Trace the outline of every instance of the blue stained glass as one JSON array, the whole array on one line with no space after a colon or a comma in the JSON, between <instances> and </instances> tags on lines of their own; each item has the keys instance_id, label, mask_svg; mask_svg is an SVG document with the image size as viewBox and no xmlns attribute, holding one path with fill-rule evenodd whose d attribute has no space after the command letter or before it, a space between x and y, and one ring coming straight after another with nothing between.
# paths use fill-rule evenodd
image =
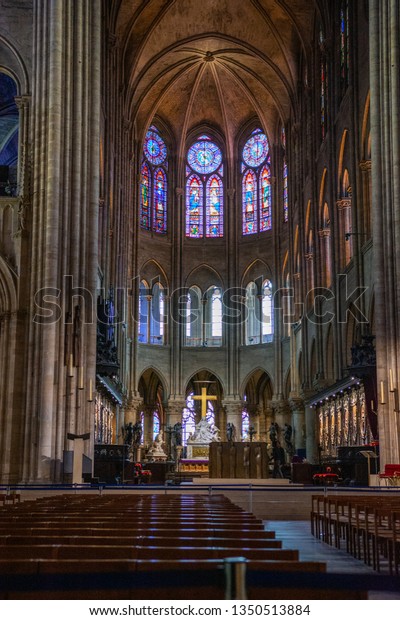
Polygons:
<instances>
[{"instance_id":1,"label":"blue stained glass","mask_svg":"<svg viewBox=\"0 0 400 620\"><path fill-rule=\"evenodd\" d=\"M150 163L154 165L158 165L163 163L167 156L167 151L165 143L156 130L150 129L146 134L144 146L144 152L145 156Z\"/></svg>"},{"instance_id":2,"label":"blue stained glass","mask_svg":"<svg viewBox=\"0 0 400 620\"><path fill-rule=\"evenodd\" d=\"M213 175L208 180L206 188L206 237L223 237L223 184L221 180L217 175Z\"/></svg>"},{"instance_id":3,"label":"blue stained glass","mask_svg":"<svg viewBox=\"0 0 400 620\"><path fill-rule=\"evenodd\" d=\"M246 143L243 149L243 159L245 163L249 166L253 167L257 167L263 163L267 157L269 150L268 140L265 134L260 132L252 136Z\"/></svg>"},{"instance_id":4,"label":"blue stained glass","mask_svg":"<svg viewBox=\"0 0 400 620\"><path fill-rule=\"evenodd\" d=\"M192 175L187 181L186 192L186 236L194 238L199 238L203 236L203 186L200 178L196 175Z\"/></svg>"},{"instance_id":5,"label":"blue stained glass","mask_svg":"<svg viewBox=\"0 0 400 620\"><path fill-rule=\"evenodd\" d=\"M140 224L143 229L150 230L150 189L151 191L150 182L150 175L148 166L145 164L143 164L141 170L141 182L140 191L141 195L140 204Z\"/></svg>"},{"instance_id":6,"label":"blue stained glass","mask_svg":"<svg viewBox=\"0 0 400 620\"><path fill-rule=\"evenodd\" d=\"M188 163L192 169L201 174L209 174L217 170L220 166L222 162L222 155L221 151L217 145L209 140L204 139L195 143L189 148L188 155Z\"/></svg>"},{"instance_id":7,"label":"blue stained glass","mask_svg":"<svg viewBox=\"0 0 400 620\"><path fill-rule=\"evenodd\" d=\"M242 187L243 197L242 195L243 215L243 234L251 234L257 232L257 213L256 209L257 201L257 194L256 190L257 186L256 175L252 170L248 170L243 177Z\"/></svg>"},{"instance_id":8,"label":"blue stained glass","mask_svg":"<svg viewBox=\"0 0 400 620\"><path fill-rule=\"evenodd\" d=\"M167 181L165 172L160 168L156 170L154 177L154 186L153 209L153 230L158 233L165 233L166 231L167 198Z\"/></svg>"}]
</instances>

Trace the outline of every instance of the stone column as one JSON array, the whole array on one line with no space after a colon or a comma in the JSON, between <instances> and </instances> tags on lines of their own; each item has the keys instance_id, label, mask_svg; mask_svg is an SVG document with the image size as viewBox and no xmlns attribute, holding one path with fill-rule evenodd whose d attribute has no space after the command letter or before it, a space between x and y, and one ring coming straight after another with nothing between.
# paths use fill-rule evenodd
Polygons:
<instances>
[{"instance_id":1,"label":"stone column","mask_svg":"<svg viewBox=\"0 0 400 620\"><path fill-rule=\"evenodd\" d=\"M184 400L171 399L168 401L167 414L167 419L166 424L173 427L177 423L182 423L183 410L186 406L186 401Z\"/></svg>"},{"instance_id":2,"label":"stone column","mask_svg":"<svg viewBox=\"0 0 400 620\"><path fill-rule=\"evenodd\" d=\"M99 143L100 113L100 63L101 11L97 0L67 3L62 0L33 0L34 31L33 54L33 71L35 78L32 99L32 118L33 128L32 245L30 259L30 297L31 301L27 356L27 386L23 480L50 482L60 481L63 449L73 449L67 438L67 433L91 432L89 456L93 456L93 405L87 397L89 380L95 385L96 323L94 316L98 261ZM79 336L79 354L73 356L73 376L67 377L67 368L64 354L67 336L66 316L77 303L82 306L82 325ZM54 302L52 317L40 317L40 293L46 290ZM78 392L77 370L82 364L84 369L84 397ZM66 276L71 278L66 285Z\"/></svg>"},{"instance_id":3,"label":"stone column","mask_svg":"<svg viewBox=\"0 0 400 620\"><path fill-rule=\"evenodd\" d=\"M311 463L318 463L318 454L317 435L316 410L310 405L306 405L305 408L306 439L306 456L307 460Z\"/></svg>"},{"instance_id":4,"label":"stone column","mask_svg":"<svg viewBox=\"0 0 400 620\"><path fill-rule=\"evenodd\" d=\"M352 224L351 215L352 201L350 196L339 200L336 203L339 219L340 241L340 264L338 265L339 269L343 269L349 262L353 254L352 241L352 235L346 238L346 234L352 232Z\"/></svg>"},{"instance_id":5,"label":"stone column","mask_svg":"<svg viewBox=\"0 0 400 620\"><path fill-rule=\"evenodd\" d=\"M371 160L362 160L359 165L362 175L362 189L363 205L362 214L363 232L365 232L365 240L370 239L371 235L371 169L372 167Z\"/></svg>"},{"instance_id":6,"label":"stone column","mask_svg":"<svg viewBox=\"0 0 400 620\"><path fill-rule=\"evenodd\" d=\"M388 395L389 371L392 371L394 388L398 390L400 378L400 290L396 283L400 269L400 244L398 232L400 221L400 89L398 76L400 57L399 43L400 35L400 20L398 0L369 0L369 43L371 99L372 193L372 218L374 250L375 307L377 380L378 390L382 382L385 402L378 405L378 418L381 468L387 463L398 463L400 459L400 428L399 414L394 411L393 394Z\"/></svg>"},{"instance_id":7,"label":"stone column","mask_svg":"<svg viewBox=\"0 0 400 620\"><path fill-rule=\"evenodd\" d=\"M223 406L226 412L226 424L231 423L233 424L236 430L236 441L241 441L242 435L242 418L243 404L239 401L235 401L223 400ZM221 440L226 442L226 428L221 429Z\"/></svg>"}]
</instances>

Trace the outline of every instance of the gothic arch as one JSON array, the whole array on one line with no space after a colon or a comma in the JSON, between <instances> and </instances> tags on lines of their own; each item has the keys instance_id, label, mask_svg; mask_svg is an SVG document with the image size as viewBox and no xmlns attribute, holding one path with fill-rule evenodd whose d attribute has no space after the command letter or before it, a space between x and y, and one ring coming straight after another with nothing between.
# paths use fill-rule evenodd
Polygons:
<instances>
[{"instance_id":1,"label":"gothic arch","mask_svg":"<svg viewBox=\"0 0 400 620\"><path fill-rule=\"evenodd\" d=\"M17 311L17 291L13 276L5 260L4 260L0 254L0 316L4 313L11 313Z\"/></svg>"},{"instance_id":2,"label":"gothic arch","mask_svg":"<svg viewBox=\"0 0 400 620\"><path fill-rule=\"evenodd\" d=\"M346 166L346 162L347 156L346 148L348 132L346 128L343 132L339 150L338 166L338 170L337 187L338 195L342 195L342 184L344 169Z\"/></svg>"},{"instance_id":3,"label":"gothic arch","mask_svg":"<svg viewBox=\"0 0 400 620\"><path fill-rule=\"evenodd\" d=\"M211 266L207 264L203 263L195 268L187 275L185 283L185 287L189 288L196 285L200 288L203 294L204 294L206 290L213 286L218 286L223 288L223 280L221 276L216 269Z\"/></svg>"},{"instance_id":4,"label":"gothic arch","mask_svg":"<svg viewBox=\"0 0 400 620\"><path fill-rule=\"evenodd\" d=\"M169 288L168 287L168 278L166 273L162 266L156 260L152 259L145 262L141 267L139 271L141 280L146 280L150 283L153 284L158 281L162 284L165 289Z\"/></svg>"},{"instance_id":5,"label":"gothic arch","mask_svg":"<svg viewBox=\"0 0 400 620\"><path fill-rule=\"evenodd\" d=\"M274 388L272 380L267 370L261 367L254 367L246 376L242 382L240 389L240 393L243 399L246 394L251 398L247 402L252 405L258 404L260 394L264 394L267 389L268 391L268 398L272 399L274 391Z\"/></svg>"},{"instance_id":6,"label":"gothic arch","mask_svg":"<svg viewBox=\"0 0 400 620\"><path fill-rule=\"evenodd\" d=\"M364 108L361 136L361 152L363 160L369 160L371 157L370 127L370 91L368 91Z\"/></svg>"},{"instance_id":7,"label":"gothic arch","mask_svg":"<svg viewBox=\"0 0 400 620\"><path fill-rule=\"evenodd\" d=\"M215 382L215 385L211 384L210 387L210 393L217 395L222 400L225 392L224 385L221 379L218 374L206 367L198 369L191 374L188 378L184 380L183 384L185 385L184 393L186 397L191 390L191 386L195 387L194 385L194 381L211 381Z\"/></svg>"},{"instance_id":8,"label":"gothic arch","mask_svg":"<svg viewBox=\"0 0 400 620\"><path fill-rule=\"evenodd\" d=\"M262 283L265 279L268 279L275 284L273 280L272 270L266 262L258 258L253 261L247 267L244 271L241 280L241 284L244 288L250 281L260 282L260 288Z\"/></svg>"},{"instance_id":9,"label":"gothic arch","mask_svg":"<svg viewBox=\"0 0 400 620\"><path fill-rule=\"evenodd\" d=\"M17 85L18 95L26 94L30 92L29 78L26 66L16 48L10 40L6 38L0 33L0 56L2 60L0 64L0 71L3 71L8 74L14 79Z\"/></svg>"},{"instance_id":10,"label":"gothic arch","mask_svg":"<svg viewBox=\"0 0 400 620\"><path fill-rule=\"evenodd\" d=\"M149 366L142 370L141 372L138 384L138 390L142 397L145 405L151 405L157 402L159 386L161 386L163 391L163 403L167 402L169 395L169 391L167 381L162 372L154 366Z\"/></svg>"}]
</instances>

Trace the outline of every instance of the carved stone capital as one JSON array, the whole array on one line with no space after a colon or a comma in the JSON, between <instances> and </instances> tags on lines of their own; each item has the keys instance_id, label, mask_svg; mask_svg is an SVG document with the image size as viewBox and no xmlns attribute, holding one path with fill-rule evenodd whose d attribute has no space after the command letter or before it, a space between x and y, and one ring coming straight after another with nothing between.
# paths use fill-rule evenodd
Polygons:
<instances>
[{"instance_id":1,"label":"carved stone capital","mask_svg":"<svg viewBox=\"0 0 400 620\"><path fill-rule=\"evenodd\" d=\"M183 188L177 187L175 189L176 196L181 197L179 196L183 196L184 192Z\"/></svg>"},{"instance_id":2,"label":"carved stone capital","mask_svg":"<svg viewBox=\"0 0 400 620\"><path fill-rule=\"evenodd\" d=\"M362 172L367 172L371 171L372 165L372 164L371 160L362 160L359 164L359 166Z\"/></svg>"},{"instance_id":3,"label":"carved stone capital","mask_svg":"<svg viewBox=\"0 0 400 620\"><path fill-rule=\"evenodd\" d=\"M235 191L237 191L233 188L229 188L228 190L227 188L227 194L229 199L232 201L235 195Z\"/></svg>"},{"instance_id":4,"label":"carved stone capital","mask_svg":"<svg viewBox=\"0 0 400 620\"><path fill-rule=\"evenodd\" d=\"M347 198L343 198L336 201L336 205L339 211L344 211L342 210L350 209L352 205L352 201L350 197L345 197Z\"/></svg>"},{"instance_id":5,"label":"carved stone capital","mask_svg":"<svg viewBox=\"0 0 400 620\"><path fill-rule=\"evenodd\" d=\"M318 231L320 238L328 238L331 236L331 232L330 228L323 228Z\"/></svg>"},{"instance_id":6,"label":"carved stone capital","mask_svg":"<svg viewBox=\"0 0 400 620\"><path fill-rule=\"evenodd\" d=\"M303 413L304 411L304 403L303 399L299 398L290 398L289 401L289 405L292 412L293 413Z\"/></svg>"}]
</instances>

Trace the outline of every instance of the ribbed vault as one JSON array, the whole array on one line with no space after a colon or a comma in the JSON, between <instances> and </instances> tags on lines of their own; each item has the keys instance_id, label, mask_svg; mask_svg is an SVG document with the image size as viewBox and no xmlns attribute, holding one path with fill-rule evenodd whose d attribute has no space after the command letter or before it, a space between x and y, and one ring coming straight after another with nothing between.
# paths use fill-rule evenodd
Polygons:
<instances>
[{"instance_id":1,"label":"ribbed vault","mask_svg":"<svg viewBox=\"0 0 400 620\"><path fill-rule=\"evenodd\" d=\"M123 80L126 87L126 114L134 121L139 141L155 115L167 121L178 141L178 149L182 155L187 134L201 122L219 129L227 139L228 157L233 155L233 141L239 129L254 118L258 118L271 140L281 120L285 122L296 109L296 94L301 56L307 55L313 24L314 2L305 3L301 0L150 0L122 0L113 4L112 25L123 55Z\"/></svg>"}]
</instances>

